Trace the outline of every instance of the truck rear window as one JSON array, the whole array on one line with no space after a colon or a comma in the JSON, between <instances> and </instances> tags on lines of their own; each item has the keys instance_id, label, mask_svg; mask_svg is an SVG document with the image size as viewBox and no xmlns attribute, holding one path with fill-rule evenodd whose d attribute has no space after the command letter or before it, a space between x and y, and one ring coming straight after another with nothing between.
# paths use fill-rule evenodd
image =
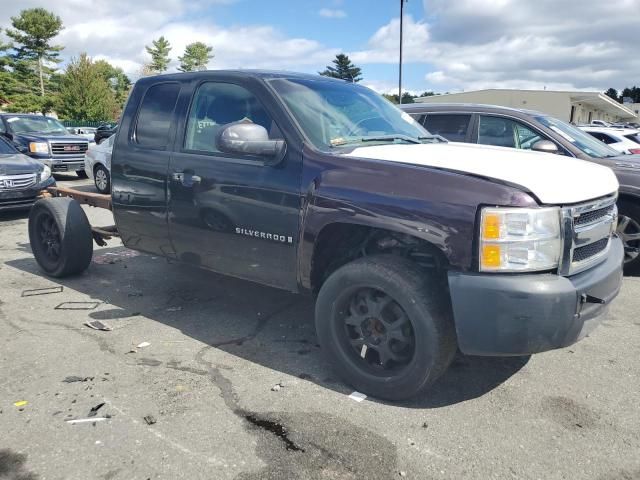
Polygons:
<instances>
[{"instance_id":1,"label":"truck rear window","mask_svg":"<svg viewBox=\"0 0 640 480\"><path fill-rule=\"evenodd\" d=\"M135 139L138 144L145 147L162 148L166 147L169 142L169 135L173 113L180 89L179 83L165 83L151 86L147 91L144 97L140 108L135 131Z\"/></svg>"}]
</instances>

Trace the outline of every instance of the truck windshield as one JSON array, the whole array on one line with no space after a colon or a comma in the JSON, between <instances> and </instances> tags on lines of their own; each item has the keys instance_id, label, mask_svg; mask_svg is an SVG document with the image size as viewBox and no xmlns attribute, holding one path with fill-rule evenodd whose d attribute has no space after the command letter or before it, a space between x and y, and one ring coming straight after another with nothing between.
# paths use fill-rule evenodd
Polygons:
<instances>
[{"instance_id":1,"label":"truck windshield","mask_svg":"<svg viewBox=\"0 0 640 480\"><path fill-rule=\"evenodd\" d=\"M12 133L44 133L67 134L69 133L62 124L57 120L53 118L41 116L14 116L16 117L11 117L6 120Z\"/></svg>"},{"instance_id":2,"label":"truck windshield","mask_svg":"<svg viewBox=\"0 0 640 480\"><path fill-rule=\"evenodd\" d=\"M444 141L440 138L431 135L407 113L401 111L388 101L368 88L349 83L319 79L276 79L269 82L293 115L309 140L320 150L328 150L337 148L389 143L422 143L426 141Z\"/></svg>"},{"instance_id":3,"label":"truck windshield","mask_svg":"<svg viewBox=\"0 0 640 480\"><path fill-rule=\"evenodd\" d=\"M555 118L546 116L540 116L535 119L570 142L586 154L594 158L606 158L618 156L621 153L615 150L581 130L573 126Z\"/></svg>"}]
</instances>

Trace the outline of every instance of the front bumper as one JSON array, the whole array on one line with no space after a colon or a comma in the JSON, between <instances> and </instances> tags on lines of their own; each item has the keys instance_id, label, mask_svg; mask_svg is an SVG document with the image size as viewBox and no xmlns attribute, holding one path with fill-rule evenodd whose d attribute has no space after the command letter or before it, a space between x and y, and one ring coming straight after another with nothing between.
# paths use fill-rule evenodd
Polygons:
<instances>
[{"instance_id":1,"label":"front bumper","mask_svg":"<svg viewBox=\"0 0 640 480\"><path fill-rule=\"evenodd\" d=\"M525 355L565 347L574 343L590 333L600 321L607 310L610 302L617 296L622 282L623 245L619 238L613 237L607 258L601 263L581 273L568 277L551 274L515 274L509 275L450 272L448 278L459 347L464 354L493 356L512 355ZM599 299L605 303L595 303Z\"/></svg>"},{"instance_id":2,"label":"front bumper","mask_svg":"<svg viewBox=\"0 0 640 480\"><path fill-rule=\"evenodd\" d=\"M0 212L7 211L22 210L29 209L36 201L42 190L54 185L55 185L55 181L52 176L49 179L30 188L22 190L9 190L0 192Z\"/></svg>"}]
</instances>

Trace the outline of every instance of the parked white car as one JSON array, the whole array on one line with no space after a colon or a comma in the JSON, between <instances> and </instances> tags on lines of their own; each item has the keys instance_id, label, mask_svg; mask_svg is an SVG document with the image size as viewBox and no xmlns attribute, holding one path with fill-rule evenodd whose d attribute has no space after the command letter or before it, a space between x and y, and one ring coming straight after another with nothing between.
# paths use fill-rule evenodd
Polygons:
<instances>
[{"instance_id":1,"label":"parked white car","mask_svg":"<svg viewBox=\"0 0 640 480\"><path fill-rule=\"evenodd\" d=\"M609 128L585 126L580 128L592 136L618 151L627 154L640 154L640 131L632 129Z\"/></svg>"},{"instance_id":2,"label":"parked white car","mask_svg":"<svg viewBox=\"0 0 640 480\"><path fill-rule=\"evenodd\" d=\"M94 179L95 186L100 193L109 194L111 185L110 174L112 149L115 135L98 144L92 143L89 147L85 155L85 171L88 177Z\"/></svg>"}]
</instances>

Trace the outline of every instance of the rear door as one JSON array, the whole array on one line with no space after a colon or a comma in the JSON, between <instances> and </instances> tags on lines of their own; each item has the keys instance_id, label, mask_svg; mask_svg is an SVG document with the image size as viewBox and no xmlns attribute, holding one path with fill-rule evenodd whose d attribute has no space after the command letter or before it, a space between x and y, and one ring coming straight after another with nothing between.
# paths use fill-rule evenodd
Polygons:
<instances>
[{"instance_id":1,"label":"rear door","mask_svg":"<svg viewBox=\"0 0 640 480\"><path fill-rule=\"evenodd\" d=\"M276 165L269 164L265 158L244 154L229 154L218 151L215 137L226 124L242 120L259 124L267 129L270 139L284 139L283 135L274 117L265 105L266 89L253 83L232 81L206 81L193 85L193 92L181 102L180 117L184 119L180 127L169 169L169 228L171 240L178 257L183 261L226 274L292 290L296 289L296 249L299 226L301 157L291 145L292 139L287 139L287 152L283 160Z\"/></svg>"}]
</instances>

